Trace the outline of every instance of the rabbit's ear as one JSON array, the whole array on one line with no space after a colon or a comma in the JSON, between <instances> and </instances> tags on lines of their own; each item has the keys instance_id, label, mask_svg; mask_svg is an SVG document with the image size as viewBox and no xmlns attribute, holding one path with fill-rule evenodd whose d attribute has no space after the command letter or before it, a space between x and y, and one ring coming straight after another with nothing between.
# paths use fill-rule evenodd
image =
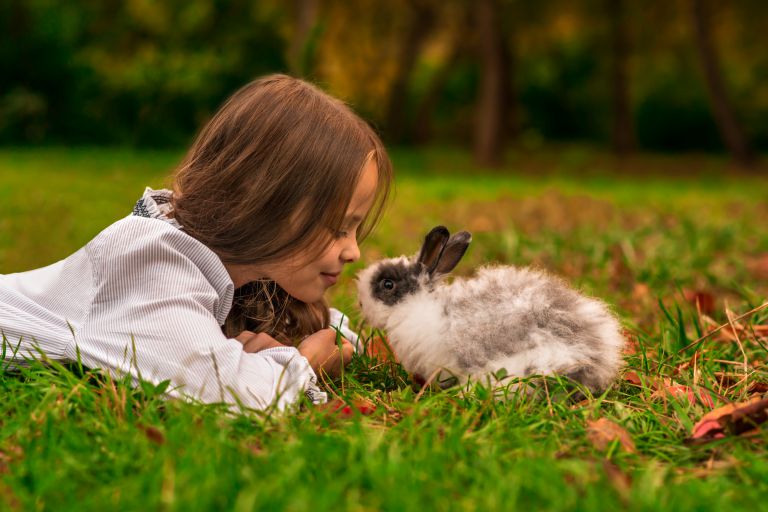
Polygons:
<instances>
[{"instance_id":1,"label":"rabbit's ear","mask_svg":"<svg viewBox=\"0 0 768 512\"><path fill-rule=\"evenodd\" d=\"M442 251L449 239L449 231L443 226L437 226L430 231L426 236L424 242L417 259L417 264L420 263L424 266L428 273L432 274L440 258Z\"/></svg>"},{"instance_id":2,"label":"rabbit's ear","mask_svg":"<svg viewBox=\"0 0 768 512\"><path fill-rule=\"evenodd\" d=\"M452 235L445 245L432 274L436 276L449 273L455 268L465 253L471 241L471 233L464 231Z\"/></svg>"}]
</instances>

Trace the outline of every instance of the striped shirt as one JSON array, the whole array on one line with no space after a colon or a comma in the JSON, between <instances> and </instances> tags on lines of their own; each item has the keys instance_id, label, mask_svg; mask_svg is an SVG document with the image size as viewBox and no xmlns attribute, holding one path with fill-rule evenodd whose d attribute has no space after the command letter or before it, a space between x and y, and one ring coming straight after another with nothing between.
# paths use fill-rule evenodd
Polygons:
<instances>
[{"instance_id":1,"label":"striped shirt","mask_svg":"<svg viewBox=\"0 0 768 512\"><path fill-rule=\"evenodd\" d=\"M19 348L15 355L7 346L6 357L23 364L24 358L39 357L39 350L52 360L75 361L79 355L82 365L109 371L117 375L130 374L135 383L140 379L155 383L170 380L169 396L189 397L206 402L241 403L250 408L263 409L273 405L283 410L304 394L314 403L326 402L326 394L319 389L316 376L308 361L293 347L270 348L254 353L245 353L241 343L224 335L221 328L232 306L234 286L221 260L208 248L184 232L177 223L168 217L170 191L147 190L131 215L112 224L81 249L65 259L46 267L22 273L0 275L0 329L8 345ZM355 340L345 323L340 326L343 336ZM335 309L332 313L333 322L339 325L340 315Z\"/></svg>"}]
</instances>

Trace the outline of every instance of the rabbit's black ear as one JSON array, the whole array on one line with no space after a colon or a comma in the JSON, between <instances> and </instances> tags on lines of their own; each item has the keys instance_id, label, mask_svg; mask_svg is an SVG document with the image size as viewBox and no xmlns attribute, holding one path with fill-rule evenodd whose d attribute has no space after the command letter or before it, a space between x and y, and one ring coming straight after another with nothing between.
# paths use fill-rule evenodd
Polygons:
<instances>
[{"instance_id":1,"label":"rabbit's black ear","mask_svg":"<svg viewBox=\"0 0 768 512\"><path fill-rule=\"evenodd\" d=\"M426 269L429 274L433 273L442 253L443 249L448 241L450 236L449 231L443 226L437 226L430 231L426 236L416 263L421 263Z\"/></svg>"},{"instance_id":2,"label":"rabbit's black ear","mask_svg":"<svg viewBox=\"0 0 768 512\"><path fill-rule=\"evenodd\" d=\"M471 241L471 233L464 231L452 235L445 245L433 272L433 276L436 276L449 273L455 268L465 253Z\"/></svg>"}]
</instances>

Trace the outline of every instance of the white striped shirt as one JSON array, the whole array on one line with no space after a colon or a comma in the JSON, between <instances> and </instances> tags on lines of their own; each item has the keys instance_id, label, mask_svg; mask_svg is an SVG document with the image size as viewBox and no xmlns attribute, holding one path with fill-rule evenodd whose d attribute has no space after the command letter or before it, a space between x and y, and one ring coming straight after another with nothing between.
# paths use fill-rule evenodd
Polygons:
<instances>
[{"instance_id":1,"label":"white striped shirt","mask_svg":"<svg viewBox=\"0 0 768 512\"><path fill-rule=\"evenodd\" d=\"M86 367L107 370L119 375L130 373L135 382L140 378L157 384L167 379L171 381L170 396L190 396L205 402L240 402L249 408L262 409L274 404L281 410L294 403L303 392L315 403L325 402L327 395L318 388L315 374L307 360L293 347L270 348L256 353L245 353L238 340L226 338L221 329L232 305L234 286L223 264L216 254L163 217L149 194L168 193L148 189L144 197L149 199L150 218L130 216L111 225L73 255L48 267L15 274L0 275L0 330L11 346L19 345L16 362L37 354L37 347L50 359L75 361L78 356ZM341 333L355 341L344 322ZM340 313L332 310L333 322L339 323Z\"/></svg>"}]
</instances>

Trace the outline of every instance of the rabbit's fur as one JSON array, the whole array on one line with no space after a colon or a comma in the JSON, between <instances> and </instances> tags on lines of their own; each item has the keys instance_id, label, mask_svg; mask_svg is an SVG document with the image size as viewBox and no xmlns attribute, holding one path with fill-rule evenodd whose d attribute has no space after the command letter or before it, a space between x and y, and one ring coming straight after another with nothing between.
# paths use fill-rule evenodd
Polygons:
<instances>
[{"instance_id":1,"label":"rabbit's fur","mask_svg":"<svg viewBox=\"0 0 768 512\"><path fill-rule=\"evenodd\" d=\"M456 278L451 284L442 282L440 278L452 270L462 257L472 239L469 233L461 232L451 237L446 227L438 226L429 233L418 256L387 259L376 262L358 274L358 292L363 315L373 327L386 330L393 350L407 371L425 378L442 369L463 381L496 374L503 368L510 377L559 374L578 382L595 392L606 389L614 380L622 362L621 352L624 342L619 323L603 302L583 295L569 287L563 280L538 270L508 266L488 266L480 268L473 278Z\"/></svg>"}]
</instances>

